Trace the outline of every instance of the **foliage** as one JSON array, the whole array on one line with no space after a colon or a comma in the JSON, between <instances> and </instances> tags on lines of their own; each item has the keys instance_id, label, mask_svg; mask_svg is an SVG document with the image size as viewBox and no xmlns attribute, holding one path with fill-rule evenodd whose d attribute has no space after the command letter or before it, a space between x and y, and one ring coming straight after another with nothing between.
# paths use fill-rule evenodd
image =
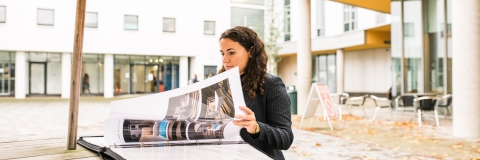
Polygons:
<instances>
[{"instance_id":1,"label":"foliage","mask_svg":"<svg viewBox=\"0 0 480 160\"><path fill-rule=\"evenodd\" d=\"M278 53L281 48L282 47L278 45L278 39L281 38L281 30L282 26L281 17L284 13L281 11L277 11L279 10L277 9L282 7L277 7L275 1L277 0L267 0L266 3L266 16L265 16L267 20L267 32L265 40L265 45L266 51L269 57L268 65L268 69L267 71L272 74L277 75L277 65L280 60L281 60L279 56L278 57Z\"/></svg>"}]
</instances>

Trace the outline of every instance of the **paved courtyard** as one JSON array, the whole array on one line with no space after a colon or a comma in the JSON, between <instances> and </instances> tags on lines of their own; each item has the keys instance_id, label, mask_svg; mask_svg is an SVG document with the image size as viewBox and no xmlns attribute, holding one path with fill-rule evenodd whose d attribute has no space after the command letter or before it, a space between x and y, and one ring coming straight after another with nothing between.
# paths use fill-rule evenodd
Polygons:
<instances>
[{"instance_id":1,"label":"paved courtyard","mask_svg":"<svg viewBox=\"0 0 480 160\"><path fill-rule=\"evenodd\" d=\"M437 158L441 159L448 158L421 154L405 149L404 150L377 143L339 136L337 133L347 134L348 122L340 130L336 128L336 132L330 132L326 127L326 122L316 119L313 128L309 128L310 131L294 129L295 138L292 147L284 152L286 159L433 159ZM16 100L12 98L2 98L0 101L0 141L7 141L11 139L27 138L47 136L67 136L67 128L69 105L69 101L57 98L28 98L24 100ZM80 104L78 130L78 135L103 135L103 124L105 119L109 116L111 99L107 99L92 97L81 99ZM294 117L294 126L298 127L298 117ZM115 99L128 98L130 97L118 97ZM2 156L0 153L0 159L5 159ZM380 113L384 115L389 115L385 113ZM386 118L384 116L379 119Z\"/></svg>"}]
</instances>

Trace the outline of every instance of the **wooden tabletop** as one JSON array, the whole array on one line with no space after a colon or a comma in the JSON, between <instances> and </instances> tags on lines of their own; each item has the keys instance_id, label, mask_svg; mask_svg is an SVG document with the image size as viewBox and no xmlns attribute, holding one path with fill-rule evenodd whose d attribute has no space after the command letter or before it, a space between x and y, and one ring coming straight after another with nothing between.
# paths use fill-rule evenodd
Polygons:
<instances>
[{"instance_id":1,"label":"wooden tabletop","mask_svg":"<svg viewBox=\"0 0 480 160\"><path fill-rule=\"evenodd\" d=\"M101 158L98 154L83 147L77 144L77 150L66 150L67 144L67 136L43 136L41 137L9 138L4 138L0 139L0 160L9 159L49 159L61 159L96 160L101 160Z\"/></svg>"}]
</instances>

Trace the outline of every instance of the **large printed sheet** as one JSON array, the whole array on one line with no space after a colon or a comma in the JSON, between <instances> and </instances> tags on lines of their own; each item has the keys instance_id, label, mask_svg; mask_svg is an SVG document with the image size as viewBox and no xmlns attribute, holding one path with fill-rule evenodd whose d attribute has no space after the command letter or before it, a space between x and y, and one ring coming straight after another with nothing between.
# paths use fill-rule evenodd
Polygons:
<instances>
[{"instance_id":1,"label":"large printed sheet","mask_svg":"<svg viewBox=\"0 0 480 160\"><path fill-rule=\"evenodd\" d=\"M108 119L105 120L104 135L107 145L149 144L168 143L168 144L179 143L197 143L225 141L235 141L240 142L242 139L239 134L241 127L235 126L232 122L236 115L244 115L245 113L238 108L245 105L238 68L235 68L200 82L181 88L161 93L123 100L113 101L111 104L111 113Z\"/></svg>"}]
</instances>

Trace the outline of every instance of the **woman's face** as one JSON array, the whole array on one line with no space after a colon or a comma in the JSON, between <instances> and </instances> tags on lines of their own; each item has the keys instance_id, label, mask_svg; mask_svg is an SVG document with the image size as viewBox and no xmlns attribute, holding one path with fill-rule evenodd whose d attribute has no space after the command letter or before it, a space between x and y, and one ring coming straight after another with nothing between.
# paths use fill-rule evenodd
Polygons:
<instances>
[{"instance_id":1,"label":"woman's face","mask_svg":"<svg viewBox=\"0 0 480 160\"><path fill-rule=\"evenodd\" d=\"M237 42L235 42L228 38L225 38L220 40L220 50L222 57L222 63L225 70L228 70L238 66L239 68L240 74L242 74L245 68L246 68L250 53L246 51L244 47Z\"/></svg>"}]
</instances>

